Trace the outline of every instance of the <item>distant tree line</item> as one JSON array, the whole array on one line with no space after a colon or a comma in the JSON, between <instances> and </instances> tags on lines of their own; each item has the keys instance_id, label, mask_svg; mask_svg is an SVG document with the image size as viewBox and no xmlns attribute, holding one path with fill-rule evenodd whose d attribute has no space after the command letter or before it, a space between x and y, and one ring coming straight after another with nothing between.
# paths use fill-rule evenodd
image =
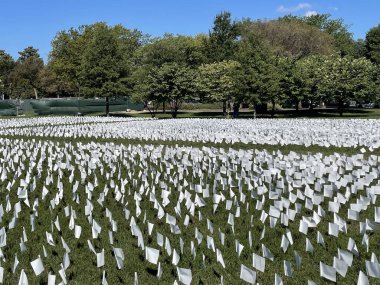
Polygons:
<instances>
[{"instance_id":1,"label":"distant tree line","mask_svg":"<svg viewBox=\"0 0 380 285\"><path fill-rule=\"evenodd\" d=\"M77 96L86 97L107 97L118 95L129 95L137 102L144 102L154 117L160 107L170 110L174 118L184 102L217 102L223 104L223 113L227 116L233 110L237 111L242 102L253 106L268 102L274 115L275 106L287 102L297 107L303 102L307 102L310 108L322 102L335 104L343 112L344 107L349 101L370 102L379 100L380 89L380 25L369 30L364 40L355 40L342 19L331 19L330 15L320 14L306 17L288 16L268 21L245 19L233 21L229 12L223 12L215 17L214 23L208 34L189 36L166 34L162 37L153 38L137 30L130 30L121 25L110 26L102 22L58 32L52 42L52 48L46 65L35 48L29 46L19 53L19 59L14 59L4 51L0 49L0 92L6 99Z\"/></svg>"}]
</instances>

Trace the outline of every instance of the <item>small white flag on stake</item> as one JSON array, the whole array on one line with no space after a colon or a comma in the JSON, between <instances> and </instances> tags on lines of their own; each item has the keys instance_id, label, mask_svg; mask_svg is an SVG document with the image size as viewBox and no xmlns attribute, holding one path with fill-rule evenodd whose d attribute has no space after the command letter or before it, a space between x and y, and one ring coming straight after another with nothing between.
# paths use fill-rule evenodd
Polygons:
<instances>
[{"instance_id":1,"label":"small white flag on stake","mask_svg":"<svg viewBox=\"0 0 380 285\"><path fill-rule=\"evenodd\" d=\"M31 262L31 265L36 276L37 276L43 272L44 271L44 267L42 261L40 257L38 257L38 258Z\"/></svg>"},{"instance_id":2,"label":"small white flag on stake","mask_svg":"<svg viewBox=\"0 0 380 285\"><path fill-rule=\"evenodd\" d=\"M101 252L96 254L97 260L97 266L98 268L104 266L105 264L105 259L104 248Z\"/></svg>"},{"instance_id":3,"label":"small white flag on stake","mask_svg":"<svg viewBox=\"0 0 380 285\"><path fill-rule=\"evenodd\" d=\"M180 282L181 282L186 285L190 285L192 280L192 273L190 269L188 269L177 267L177 274Z\"/></svg>"},{"instance_id":4,"label":"small white flag on stake","mask_svg":"<svg viewBox=\"0 0 380 285\"><path fill-rule=\"evenodd\" d=\"M259 271L264 272L265 270L265 258L262 257L254 253L253 254L253 267L257 269Z\"/></svg>"},{"instance_id":5,"label":"small white flag on stake","mask_svg":"<svg viewBox=\"0 0 380 285\"><path fill-rule=\"evenodd\" d=\"M256 272L253 270L249 268L242 264L241 266L240 279L241 279L251 284L255 284L256 280Z\"/></svg>"},{"instance_id":6,"label":"small white flag on stake","mask_svg":"<svg viewBox=\"0 0 380 285\"><path fill-rule=\"evenodd\" d=\"M23 270L22 268L21 273L18 285L28 285L28 280L26 275L24 271L24 268Z\"/></svg>"},{"instance_id":7,"label":"small white flag on stake","mask_svg":"<svg viewBox=\"0 0 380 285\"><path fill-rule=\"evenodd\" d=\"M57 276L49 273L48 276L48 285L55 285L56 277Z\"/></svg>"},{"instance_id":8,"label":"small white flag on stake","mask_svg":"<svg viewBox=\"0 0 380 285\"><path fill-rule=\"evenodd\" d=\"M368 278L361 270L359 273L357 285L370 285Z\"/></svg>"},{"instance_id":9,"label":"small white flag on stake","mask_svg":"<svg viewBox=\"0 0 380 285\"><path fill-rule=\"evenodd\" d=\"M336 282L336 269L334 267L330 266L327 265L322 262L320 262L320 276L334 282Z\"/></svg>"},{"instance_id":10,"label":"small white flag on stake","mask_svg":"<svg viewBox=\"0 0 380 285\"><path fill-rule=\"evenodd\" d=\"M145 259L154 264L157 264L159 256L159 250L149 247L145 247Z\"/></svg>"}]
</instances>

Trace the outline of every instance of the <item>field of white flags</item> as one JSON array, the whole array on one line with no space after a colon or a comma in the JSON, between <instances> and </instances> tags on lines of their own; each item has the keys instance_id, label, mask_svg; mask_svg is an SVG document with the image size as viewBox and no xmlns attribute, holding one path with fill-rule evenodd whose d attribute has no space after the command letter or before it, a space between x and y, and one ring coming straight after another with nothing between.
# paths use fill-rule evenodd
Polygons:
<instances>
[{"instance_id":1,"label":"field of white flags","mask_svg":"<svg viewBox=\"0 0 380 285\"><path fill-rule=\"evenodd\" d=\"M70 138L123 139L162 141L186 141L191 142L230 143L281 145L290 145L330 147L362 148L363 153L366 149L370 151L380 148L380 120L372 119L312 119L242 119L238 120L220 119L192 119L158 120L134 118L81 117L47 117L43 118L11 119L1 121L0 136L14 136Z\"/></svg>"},{"instance_id":2,"label":"field of white flags","mask_svg":"<svg viewBox=\"0 0 380 285\"><path fill-rule=\"evenodd\" d=\"M157 120L129 118L75 117L36 118L0 120L0 283L9 284L273 284L380 284L380 199L380 157L377 152L380 145L380 122L375 120L239 120L195 119ZM328 146L342 151L329 152ZM347 147L354 151L346 153Z\"/></svg>"}]
</instances>

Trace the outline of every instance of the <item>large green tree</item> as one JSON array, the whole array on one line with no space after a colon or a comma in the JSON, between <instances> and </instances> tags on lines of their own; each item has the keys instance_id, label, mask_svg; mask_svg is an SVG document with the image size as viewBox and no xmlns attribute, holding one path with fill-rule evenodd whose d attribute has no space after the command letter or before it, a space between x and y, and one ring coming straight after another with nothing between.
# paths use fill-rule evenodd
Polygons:
<instances>
[{"instance_id":1,"label":"large green tree","mask_svg":"<svg viewBox=\"0 0 380 285\"><path fill-rule=\"evenodd\" d=\"M103 22L99 22L91 25L87 25L76 28L72 28L67 31L62 31L57 34L52 43L52 50L49 56L49 65L52 70L65 88L62 92L73 95L98 96L104 96L115 95L115 91L120 94L131 88L130 76L132 72L134 52L145 42L146 38L142 33L136 30L130 30L120 25L110 26Z\"/></svg>"},{"instance_id":2,"label":"large green tree","mask_svg":"<svg viewBox=\"0 0 380 285\"><path fill-rule=\"evenodd\" d=\"M41 91L40 77L41 73L44 68L44 63L38 52L38 49L31 47L26 47L23 51L19 52L19 57L16 62L14 67L10 73L8 79L11 91L11 96L19 98L29 98L33 97L38 98L38 92Z\"/></svg>"},{"instance_id":3,"label":"large green tree","mask_svg":"<svg viewBox=\"0 0 380 285\"><path fill-rule=\"evenodd\" d=\"M347 103L352 100L353 101L371 100L373 95L373 89L372 82L373 78L374 66L370 61L364 58L357 59L350 57L341 57L331 56L323 60L322 71L324 75L322 85L328 100L336 102L341 116L344 110L344 103Z\"/></svg>"},{"instance_id":4,"label":"large green tree","mask_svg":"<svg viewBox=\"0 0 380 285\"><path fill-rule=\"evenodd\" d=\"M241 91L240 78L241 80L241 64L236 61L228 60L230 61L224 61L201 65L199 69L197 84L199 90L206 96L206 100L214 102L223 102L223 113L225 117L228 117L231 110L231 104L234 104L237 100Z\"/></svg>"},{"instance_id":5,"label":"large green tree","mask_svg":"<svg viewBox=\"0 0 380 285\"><path fill-rule=\"evenodd\" d=\"M175 63L166 63L161 66L152 68L147 76L139 87L142 88L141 97L147 104L147 106L153 118L154 117L159 104L163 102L168 102L171 110L172 117L176 119L179 110L184 101L193 99L196 93L195 78L196 74L194 69L188 66Z\"/></svg>"},{"instance_id":6,"label":"large green tree","mask_svg":"<svg viewBox=\"0 0 380 285\"><path fill-rule=\"evenodd\" d=\"M336 51L340 53L341 56L350 55L355 55L355 42L353 39L353 34L349 31L349 27L344 23L343 19L332 19L330 14L317 14L313 15L301 17L289 15L279 19L280 21L291 22L295 21L298 22L302 22L314 27L325 33L329 35L333 38L333 41Z\"/></svg>"},{"instance_id":7,"label":"large green tree","mask_svg":"<svg viewBox=\"0 0 380 285\"><path fill-rule=\"evenodd\" d=\"M172 104L166 96L159 97L157 92L153 92L145 89L150 86L154 76L158 71L162 72L179 65L181 69L190 71L198 66L205 61L204 50L204 44L205 35L198 35L194 37L186 36L174 36L170 34L166 34L161 38L155 38L137 50L134 59L134 67L131 81L134 86L134 93L133 97L134 101L147 101L147 97L153 97L157 99L149 100L150 104L148 107L152 114L155 114L154 110L157 110L159 104L163 104L163 110L166 111L166 103ZM161 69L164 65L166 67Z\"/></svg>"},{"instance_id":8,"label":"large green tree","mask_svg":"<svg viewBox=\"0 0 380 285\"><path fill-rule=\"evenodd\" d=\"M317 28L309 25L301 21L286 21L282 20L262 21L253 21L246 19L238 24L241 36L243 39L252 35L258 38L266 44L271 49L274 54L282 56L288 56L297 58L301 58L306 56L318 54L332 54L334 50L333 38L329 35L321 31Z\"/></svg>"},{"instance_id":9,"label":"large green tree","mask_svg":"<svg viewBox=\"0 0 380 285\"><path fill-rule=\"evenodd\" d=\"M0 50L0 94L1 96L6 95L8 95L9 89L9 85L8 78L10 73L14 67L15 63L13 58L7 53L3 50Z\"/></svg>"},{"instance_id":10,"label":"large green tree","mask_svg":"<svg viewBox=\"0 0 380 285\"><path fill-rule=\"evenodd\" d=\"M377 64L380 64L380 25L379 25L375 27L371 29L370 29L366 35L365 43L366 51L366 55L368 59Z\"/></svg>"},{"instance_id":11,"label":"large green tree","mask_svg":"<svg viewBox=\"0 0 380 285\"><path fill-rule=\"evenodd\" d=\"M301 100L308 100L310 109L313 109L313 104L324 100L324 95L323 87L326 71L324 68L324 60L329 57L323 56L314 55L300 60L296 62L294 73L294 77L299 84L300 95L302 95Z\"/></svg>"},{"instance_id":12,"label":"large green tree","mask_svg":"<svg viewBox=\"0 0 380 285\"><path fill-rule=\"evenodd\" d=\"M238 39L238 27L236 22L232 21L230 12L222 12L215 17L214 22L212 29L209 33L209 37L205 42L205 52L207 59L209 63L218 62L225 60L233 60L236 50Z\"/></svg>"}]
</instances>

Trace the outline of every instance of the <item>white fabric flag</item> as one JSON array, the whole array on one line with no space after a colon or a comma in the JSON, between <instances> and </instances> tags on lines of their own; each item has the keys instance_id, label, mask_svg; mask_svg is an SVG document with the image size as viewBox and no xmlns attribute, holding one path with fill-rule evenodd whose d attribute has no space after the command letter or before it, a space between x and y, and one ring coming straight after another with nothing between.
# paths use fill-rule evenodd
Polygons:
<instances>
[{"instance_id":1,"label":"white fabric flag","mask_svg":"<svg viewBox=\"0 0 380 285\"><path fill-rule=\"evenodd\" d=\"M38 257L38 258L31 262L31 265L36 276L37 276L43 272L44 271L44 267L42 261L40 257Z\"/></svg>"},{"instance_id":2,"label":"white fabric flag","mask_svg":"<svg viewBox=\"0 0 380 285\"><path fill-rule=\"evenodd\" d=\"M157 264L159 256L159 250L149 247L145 247L145 259L154 264Z\"/></svg>"},{"instance_id":3,"label":"white fabric flag","mask_svg":"<svg viewBox=\"0 0 380 285\"><path fill-rule=\"evenodd\" d=\"M275 285L283 285L283 282L280 276L276 273L275 274Z\"/></svg>"},{"instance_id":4,"label":"white fabric flag","mask_svg":"<svg viewBox=\"0 0 380 285\"><path fill-rule=\"evenodd\" d=\"M23 269L22 268L20 278L18 284L19 285L28 285L28 280L26 275Z\"/></svg>"},{"instance_id":5,"label":"white fabric flag","mask_svg":"<svg viewBox=\"0 0 380 285\"><path fill-rule=\"evenodd\" d=\"M81 235L81 230L82 230L81 226L77 225L75 225L75 227L74 234L75 238L79 239Z\"/></svg>"},{"instance_id":6,"label":"white fabric flag","mask_svg":"<svg viewBox=\"0 0 380 285\"><path fill-rule=\"evenodd\" d=\"M329 235L331 235L337 237L338 237L339 233L339 227L338 225L333 223L329 223L328 231Z\"/></svg>"},{"instance_id":7,"label":"white fabric flag","mask_svg":"<svg viewBox=\"0 0 380 285\"><path fill-rule=\"evenodd\" d=\"M106 279L105 272L106 271L103 271L102 278L102 285L108 285L108 283Z\"/></svg>"},{"instance_id":8,"label":"white fabric flag","mask_svg":"<svg viewBox=\"0 0 380 285\"><path fill-rule=\"evenodd\" d=\"M345 263L349 266L351 266L353 261L353 254L351 252L344 250L338 248L338 258L345 261Z\"/></svg>"},{"instance_id":9,"label":"white fabric flag","mask_svg":"<svg viewBox=\"0 0 380 285\"><path fill-rule=\"evenodd\" d=\"M48 285L55 285L56 277L57 276L49 273L48 276Z\"/></svg>"},{"instance_id":10,"label":"white fabric flag","mask_svg":"<svg viewBox=\"0 0 380 285\"><path fill-rule=\"evenodd\" d=\"M322 262L320 262L320 276L325 278L331 281L336 282L336 269L334 267L330 266L327 265Z\"/></svg>"},{"instance_id":11,"label":"white fabric flag","mask_svg":"<svg viewBox=\"0 0 380 285\"><path fill-rule=\"evenodd\" d=\"M313 252L314 248L313 248L312 244L308 238L306 238L306 252L314 253Z\"/></svg>"},{"instance_id":12,"label":"white fabric flag","mask_svg":"<svg viewBox=\"0 0 380 285\"><path fill-rule=\"evenodd\" d=\"M293 273L292 269L291 264L289 261L284 260L284 270L285 276L290 277L292 277Z\"/></svg>"},{"instance_id":13,"label":"white fabric flag","mask_svg":"<svg viewBox=\"0 0 380 285\"><path fill-rule=\"evenodd\" d=\"M135 272L134 277L134 285L138 285L138 276L137 272Z\"/></svg>"},{"instance_id":14,"label":"white fabric flag","mask_svg":"<svg viewBox=\"0 0 380 285\"><path fill-rule=\"evenodd\" d=\"M240 257L241 253L244 248L244 245L240 244L238 240L235 240L235 250L238 255L238 257Z\"/></svg>"},{"instance_id":15,"label":"white fabric flag","mask_svg":"<svg viewBox=\"0 0 380 285\"><path fill-rule=\"evenodd\" d=\"M378 263L373 262L366 260L366 267L367 275L375 278L380 279L380 264Z\"/></svg>"},{"instance_id":16,"label":"white fabric flag","mask_svg":"<svg viewBox=\"0 0 380 285\"><path fill-rule=\"evenodd\" d=\"M253 254L253 267L257 269L258 271L265 272L265 258L262 257L254 253Z\"/></svg>"},{"instance_id":17,"label":"white fabric flag","mask_svg":"<svg viewBox=\"0 0 380 285\"><path fill-rule=\"evenodd\" d=\"M223 257L221 251L218 249L216 249L217 261L218 263L219 261L224 269L225 267L225 265Z\"/></svg>"},{"instance_id":18,"label":"white fabric flag","mask_svg":"<svg viewBox=\"0 0 380 285\"><path fill-rule=\"evenodd\" d=\"M361 270L359 273L357 285L370 285L368 278Z\"/></svg>"},{"instance_id":19,"label":"white fabric flag","mask_svg":"<svg viewBox=\"0 0 380 285\"><path fill-rule=\"evenodd\" d=\"M376 223L380 223L380 207L375 207L375 221Z\"/></svg>"},{"instance_id":20,"label":"white fabric flag","mask_svg":"<svg viewBox=\"0 0 380 285\"><path fill-rule=\"evenodd\" d=\"M52 245L50 246L55 246L53 237L51 233L46 232L46 236L48 244Z\"/></svg>"},{"instance_id":21,"label":"white fabric flag","mask_svg":"<svg viewBox=\"0 0 380 285\"><path fill-rule=\"evenodd\" d=\"M115 257L117 264L118 269L123 269L124 263L124 254L122 249L120 248L115 248L113 249Z\"/></svg>"},{"instance_id":22,"label":"white fabric flag","mask_svg":"<svg viewBox=\"0 0 380 285\"><path fill-rule=\"evenodd\" d=\"M162 272L162 269L160 261L158 264L157 277L159 280L161 278L163 270Z\"/></svg>"},{"instance_id":23,"label":"white fabric flag","mask_svg":"<svg viewBox=\"0 0 380 285\"><path fill-rule=\"evenodd\" d=\"M241 279L251 284L255 284L256 280L256 272L253 270L247 267L242 264L241 266L240 279Z\"/></svg>"},{"instance_id":24,"label":"white fabric flag","mask_svg":"<svg viewBox=\"0 0 380 285\"><path fill-rule=\"evenodd\" d=\"M4 272L4 268L0 266L0 281L1 285L3 282Z\"/></svg>"},{"instance_id":25,"label":"white fabric flag","mask_svg":"<svg viewBox=\"0 0 380 285\"><path fill-rule=\"evenodd\" d=\"M333 266L339 274L343 277L345 277L346 273L347 273L348 267L347 263L343 260L339 259L334 256L333 261Z\"/></svg>"},{"instance_id":26,"label":"white fabric flag","mask_svg":"<svg viewBox=\"0 0 380 285\"><path fill-rule=\"evenodd\" d=\"M98 268L104 266L105 264L105 259L104 248L101 252L96 254L97 260L97 266Z\"/></svg>"},{"instance_id":27,"label":"white fabric flag","mask_svg":"<svg viewBox=\"0 0 380 285\"><path fill-rule=\"evenodd\" d=\"M267 258L272 261L274 261L274 256L270 250L266 247L264 246L266 245L262 244L262 253L263 257Z\"/></svg>"},{"instance_id":28,"label":"white fabric flag","mask_svg":"<svg viewBox=\"0 0 380 285\"><path fill-rule=\"evenodd\" d=\"M180 282L181 282L186 285L190 285L192 280L192 273L190 269L183 268L177 267L177 274Z\"/></svg>"},{"instance_id":29,"label":"white fabric flag","mask_svg":"<svg viewBox=\"0 0 380 285\"><path fill-rule=\"evenodd\" d=\"M17 253L16 252L14 263L12 273L13 271L13 275L14 274L19 263L19 261L17 257Z\"/></svg>"},{"instance_id":30,"label":"white fabric flag","mask_svg":"<svg viewBox=\"0 0 380 285\"><path fill-rule=\"evenodd\" d=\"M176 266L179 262L180 261L180 257L177 253L175 249L174 248L173 253L172 264Z\"/></svg>"}]
</instances>

